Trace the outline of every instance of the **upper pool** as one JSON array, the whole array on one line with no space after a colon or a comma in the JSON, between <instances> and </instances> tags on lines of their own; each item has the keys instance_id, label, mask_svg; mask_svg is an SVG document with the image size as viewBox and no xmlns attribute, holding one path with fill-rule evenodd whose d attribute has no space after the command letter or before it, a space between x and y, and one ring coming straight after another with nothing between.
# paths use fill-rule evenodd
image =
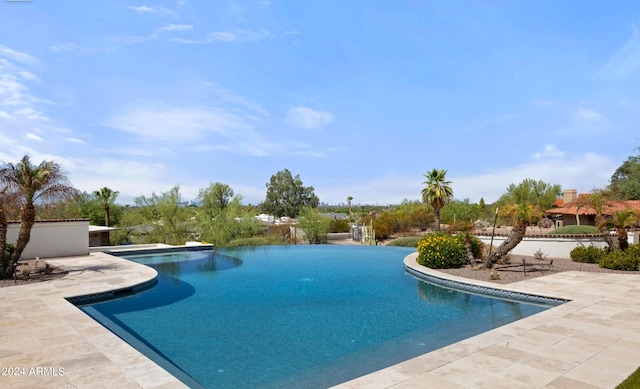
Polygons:
<instances>
[{"instance_id":1,"label":"upper pool","mask_svg":"<svg viewBox=\"0 0 640 389\"><path fill-rule=\"evenodd\" d=\"M442 288L421 281L403 271L403 258L415 249L383 247L322 245L318 246L283 246L160 254L128 255L128 259L151 266L159 272L158 283L145 292L80 308L191 386L249 388L277 388L281 387L322 388L334 385L411 358L547 309L543 306L496 299Z\"/></svg>"}]
</instances>

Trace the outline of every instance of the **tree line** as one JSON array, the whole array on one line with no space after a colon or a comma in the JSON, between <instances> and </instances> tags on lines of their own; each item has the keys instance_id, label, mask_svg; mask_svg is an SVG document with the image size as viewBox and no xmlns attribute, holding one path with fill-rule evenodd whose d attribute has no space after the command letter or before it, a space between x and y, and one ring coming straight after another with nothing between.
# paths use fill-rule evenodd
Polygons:
<instances>
[{"instance_id":1,"label":"tree line","mask_svg":"<svg viewBox=\"0 0 640 389\"><path fill-rule=\"evenodd\" d=\"M106 187L90 192L80 192L72 186L66 173L59 164L52 161L44 161L38 165L33 164L28 156L24 156L18 163L4 163L0 168L0 277L11 276L23 251L30 239L30 232L35 220L88 218L92 224L121 227L114 234L114 243L133 243L162 242L170 244L181 244L188 240L206 241L223 246L234 240L259 236L280 242L292 238L288 228L273 227L269 232L253 216L260 212L277 216L301 217L302 225L306 225L314 237L327 230L329 221L323 219L318 211L319 199L315 194L313 186L305 186L299 175L293 176L288 169L276 172L267 183L265 200L255 207L241 205L242 197L226 184L215 182L198 192L198 207L185 207L177 185L168 191L135 198L133 207L115 203L120 192ZM432 225L434 230L439 230L441 223L462 225L475 221L490 220L492 213L499 208L502 220L509 220L515 225L511 235L487 260L488 267L522 238L527 228L543 216L542 210L549 209L561 192L560 186L530 179L509 186L505 194L493 204L486 204L482 198L478 203L453 198L452 182L446 180L446 170L432 169L424 177L421 201L404 200L399 206L382 209L362 206L354 210L351 196L347 196L349 220L374 224L377 237L387 237L398 232L423 231ZM596 210L596 221L604 236L608 236L608 228L613 225L624 228L636 221L634 213L617 213L613 219L604 217L602 210L615 199L640 200L640 147L638 155L629 157L613 174L609 186L582 198L582 206L589 206ZM7 223L12 219L20 222L19 235L15 246L6 243ZM625 236L619 236L623 248Z\"/></svg>"}]
</instances>

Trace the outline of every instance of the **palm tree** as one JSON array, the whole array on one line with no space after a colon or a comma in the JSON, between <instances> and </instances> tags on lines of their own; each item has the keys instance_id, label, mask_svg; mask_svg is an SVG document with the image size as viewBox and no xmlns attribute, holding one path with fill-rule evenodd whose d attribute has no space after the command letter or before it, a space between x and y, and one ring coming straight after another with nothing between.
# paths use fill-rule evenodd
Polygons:
<instances>
[{"instance_id":1,"label":"palm tree","mask_svg":"<svg viewBox=\"0 0 640 389\"><path fill-rule=\"evenodd\" d=\"M44 202L57 200L77 195L78 191L72 187L65 173L59 164L52 161L44 161L37 166L32 164L27 154L16 164L8 163L0 168L0 184L3 191L9 196L17 196L21 204L20 211L20 228L15 249L11 257L11 263L8 269L5 269L5 276L11 276L23 251L30 240L30 233L36 219L36 212L35 203L39 201Z\"/></svg>"},{"instance_id":2,"label":"palm tree","mask_svg":"<svg viewBox=\"0 0 640 389\"><path fill-rule=\"evenodd\" d=\"M505 240L485 261L485 267L490 268L520 243L526 234L526 229L529 224L536 222L544 215L544 212L537 206L527 203L520 203L505 207L504 215L510 217L515 218L515 222L514 226Z\"/></svg>"},{"instance_id":3,"label":"palm tree","mask_svg":"<svg viewBox=\"0 0 640 389\"><path fill-rule=\"evenodd\" d=\"M453 195L453 189L450 187L451 181L446 181L445 176L448 170L439 170L434 168L431 172L430 170L424 177L428 179L422 184L427 186L422 191L422 196L423 202L427 203L434 209L435 223L435 230L440 231L440 209L444 207L449 202Z\"/></svg>"},{"instance_id":4,"label":"palm tree","mask_svg":"<svg viewBox=\"0 0 640 389\"><path fill-rule=\"evenodd\" d=\"M351 223L352 217L352 203L353 197L348 195L347 200L349 207L349 220Z\"/></svg>"},{"instance_id":5,"label":"palm tree","mask_svg":"<svg viewBox=\"0 0 640 389\"><path fill-rule=\"evenodd\" d=\"M5 206L5 191L3 190L0 194L0 279L4 275L6 267L8 267L10 258L5 258L5 253L8 227Z\"/></svg>"},{"instance_id":6,"label":"palm tree","mask_svg":"<svg viewBox=\"0 0 640 389\"><path fill-rule=\"evenodd\" d=\"M577 200L576 215L578 221L579 221L578 210L583 207L587 208L588 207L593 209L595 213L595 223L608 246L611 251L616 247L611 236L609 227L610 225L609 220L604 216L603 212L605 207L610 207L611 204L609 199L610 195L608 192L601 190L596 190L591 193Z\"/></svg>"},{"instance_id":7,"label":"palm tree","mask_svg":"<svg viewBox=\"0 0 640 389\"><path fill-rule=\"evenodd\" d=\"M105 212L105 226L110 227L110 205L113 204L119 193L118 191L114 191L108 187L104 187L99 190L93 192L97 199L103 203Z\"/></svg>"},{"instance_id":8,"label":"palm tree","mask_svg":"<svg viewBox=\"0 0 640 389\"><path fill-rule=\"evenodd\" d=\"M623 210L615 211L613 215L613 223L617 230L618 246L620 250L625 251L629 246L627 232L627 228L633 226L637 219L637 214L634 210L630 209L625 209Z\"/></svg>"}]
</instances>

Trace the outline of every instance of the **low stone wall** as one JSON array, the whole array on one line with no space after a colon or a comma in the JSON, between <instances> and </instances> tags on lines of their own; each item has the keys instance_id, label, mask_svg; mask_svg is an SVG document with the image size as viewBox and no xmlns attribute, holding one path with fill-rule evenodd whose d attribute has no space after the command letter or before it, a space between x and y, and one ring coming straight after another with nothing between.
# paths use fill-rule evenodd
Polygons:
<instances>
[{"instance_id":1,"label":"low stone wall","mask_svg":"<svg viewBox=\"0 0 640 389\"><path fill-rule=\"evenodd\" d=\"M570 258L570 251L578 246L593 246L602 248L608 246L603 238L597 235L561 235L557 236L551 235L540 235L538 236L527 236L511 251L511 255L533 256L536 251L540 250L552 258ZM494 247L499 246L506 239L506 235L502 235L493 237L493 243ZM476 237L488 246L491 241L491 236L480 235Z\"/></svg>"}]
</instances>

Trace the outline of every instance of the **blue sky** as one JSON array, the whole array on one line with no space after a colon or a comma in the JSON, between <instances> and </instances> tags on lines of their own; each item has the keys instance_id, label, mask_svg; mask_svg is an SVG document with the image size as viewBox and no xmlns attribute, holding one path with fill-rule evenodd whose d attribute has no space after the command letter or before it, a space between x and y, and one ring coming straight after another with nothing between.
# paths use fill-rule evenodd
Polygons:
<instances>
[{"instance_id":1,"label":"blue sky","mask_svg":"<svg viewBox=\"0 0 640 389\"><path fill-rule=\"evenodd\" d=\"M640 146L640 5L635 1L389 1L277 0L219 1L48 1L0 1L0 162L16 162L26 153L36 162L53 159L64 166L77 189L92 191L105 186L120 191L119 203L130 203L134 197L167 191L178 184L184 200L194 199L198 191L215 181L228 184L250 204L263 201L270 176L286 167L313 188L323 203L341 203L353 195L355 203L389 204L419 198L425 173L433 168L446 169L457 199L495 201L509 185L530 177L585 192L606 186L614 170Z\"/></svg>"}]
</instances>

